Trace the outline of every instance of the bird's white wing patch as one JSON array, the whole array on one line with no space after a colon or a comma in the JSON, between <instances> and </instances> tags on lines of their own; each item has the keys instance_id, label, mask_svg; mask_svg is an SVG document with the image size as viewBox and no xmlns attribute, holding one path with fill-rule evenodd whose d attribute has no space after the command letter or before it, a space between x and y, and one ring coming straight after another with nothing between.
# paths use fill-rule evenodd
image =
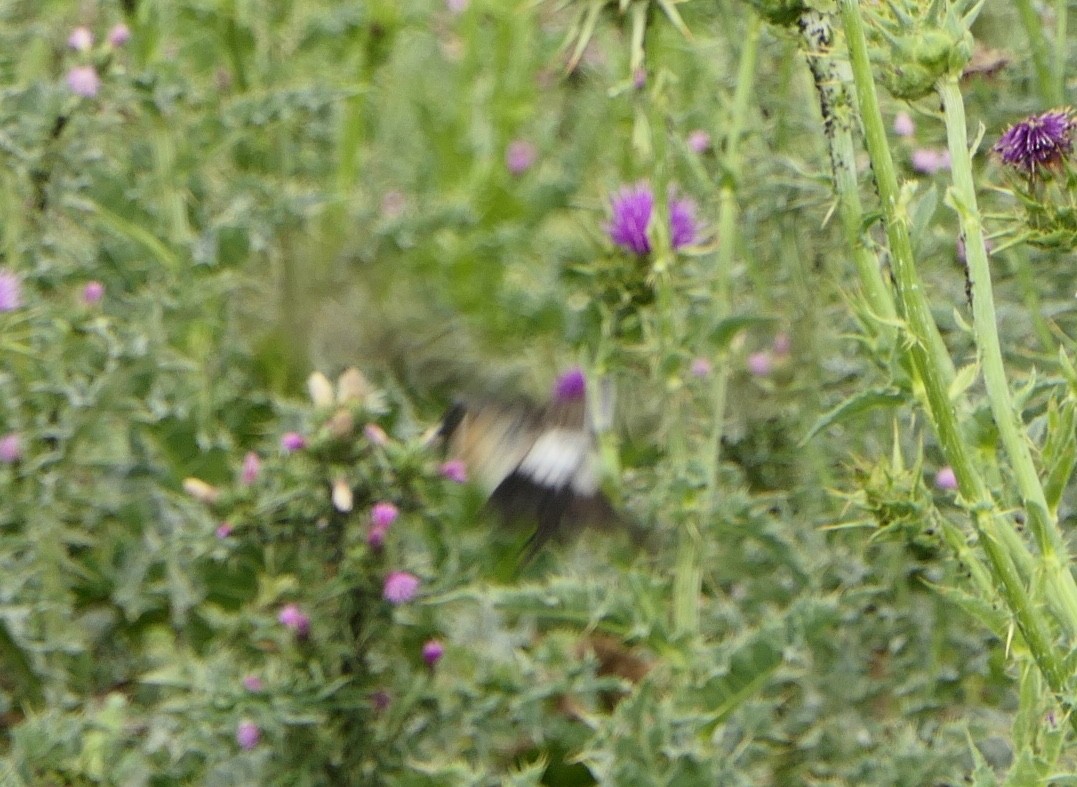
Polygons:
<instances>
[{"instance_id":1,"label":"bird's white wing patch","mask_svg":"<svg viewBox=\"0 0 1077 787\"><path fill-rule=\"evenodd\" d=\"M561 429L550 429L540 435L520 464L519 469L533 481L543 486L559 489L572 481L575 474L585 464L590 446L589 436L581 431Z\"/></svg>"}]
</instances>

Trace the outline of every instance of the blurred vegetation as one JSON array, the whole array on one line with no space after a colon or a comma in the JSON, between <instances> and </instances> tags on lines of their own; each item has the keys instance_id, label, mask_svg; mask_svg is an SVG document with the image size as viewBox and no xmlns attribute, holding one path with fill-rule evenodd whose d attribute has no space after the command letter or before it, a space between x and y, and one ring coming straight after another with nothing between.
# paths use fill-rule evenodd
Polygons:
<instances>
[{"instance_id":1,"label":"blurred vegetation","mask_svg":"<svg viewBox=\"0 0 1077 787\"><path fill-rule=\"evenodd\" d=\"M0 776L2 784L943 784L1027 775L1062 723L1040 700L1034 672L1009 660L1005 622L965 593L965 569L939 536L943 523L965 525L952 492L934 486L942 454L862 339L853 270L837 223L818 98L794 32L763 25L736 167L725 156L741 57L758 24L752 5L723 2L632 2L131 0L122 3L10 2L0 5L0 267L20 277L23 304L0 314L0 434L19 434L22 457L0 465ZM517 536L493 530L472 490L445 481L424 434L457 392L542 395L558 371L576 363L617 382L615 497L656 535L642 552L621 535L588 532L520 567ZM1026 415L1042 433L1053 413L1035 370L1054 375L1058 346L1074 350L1072 251L1011 247L992 256L1000 330L1015 385L1027 384ZM935 315L959 368L974 361L956 219L942 207L945 174L916 171L914 150L946 148L937 104L885 99L889 117L909 111L916 132L889 140L913 203L915 249ZM1009 208L997 162L983 152L1012 121L1045 108L1010 5L989 2L976 27L977 40L1005 62L962 83L971 127L986 131L975 165L990 211ZM679 254L659 248L660 273L609 244L609 195L638 180L697 202L701 241ZM678 540L688 527L698 534L697 626L686 631L671 614ZM689 371L703 357L729 375L715 499L707 495L715 378ZM356 366L368 381L360 396L310 402L306 380ZM381 598L385 575L400 569L420 577L419 598L396 607ZM367 543L370 508L384 500L402 510L382 549ZM102 78L96 97L76 97L64 80L70 68L90 63ZM733 239L717 234L723 188L739 207ZM292 602L311 616L309 636L290 630L278 616ZM517 140L534 146L534 164L513 173L505 155ZM812 425L861 390L879 394L865 407ZM445 643L445 658L430 668L420 653L429 638ZM984 407L972 415L987 453L995 447ZM261 739L248 749L235 736L241 722L257 724ZM76 25L94 33L88 53L67 46ZM255 480L240 477L245 454L262 457ZM591 32L575 69L565 68L583 31ZM81 297L88 281L105 285L100 304ZM302 433L304 449L282 450L283 433ZM106 37L122 22L132 37L116 47ZM713 293L719 279L730 289L723 313ZM696 130L709 134L709 148L688 144Z\"/></svg>"}]
</instances>

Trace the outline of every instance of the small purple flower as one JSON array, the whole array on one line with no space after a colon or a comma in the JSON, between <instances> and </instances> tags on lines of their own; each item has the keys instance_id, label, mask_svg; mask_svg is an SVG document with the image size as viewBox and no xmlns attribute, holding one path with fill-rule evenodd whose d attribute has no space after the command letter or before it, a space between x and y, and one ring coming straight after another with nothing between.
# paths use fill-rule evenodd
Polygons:
<instances>
[{"instance_id":1,"label":"small purple flower","mask_svg":"<svg viewBox=\"0 0 1077 787\"><path fill-rule=\"evenodd\" d=\"M553 398L559 402L564 402L580 400L586 395L586 379L582 370L578 367L573 367L557 378L553 391Z\"/></svg>"},{"instance_id":2,"label":"small purple flower","mask_svg":"<svg viewBox=\"0 0 1077 787\"><path fill-rule=\"evenodd\" d=\"M11 311L17 309L22 305L21 290L21 284L18 276L11 272L4 269L0 269L0 312Z\"/></svg>"},{"instance_id":3,"label":"small purple flower","mask_svg":"<svg viewBox=\"0 0 1077 787\"><path fill-rule=\"evenodd\" d=\"M93 34L86 26L80 26L73 29L69 36L67 43L68 47L76 51L84 53L89 51L93 45Z\"/></svg>"},{"instance_id":4,"label":"small purple flower","mask_svg":"<svg viewBox=\"0 0 1077 787\"><path fill-rule=\"evenodd\" d=\"M771 374L773 366L773 360L770 351L761 351L749 355L746 364L750 374L757 377L765 377Z\"/></svg>"},{"instance_id":5,"label":"small purple flower","mask_svg":"<svg viewBox=\"0 0 1077 787\"><path fill-rule=\"evenodd\" d=\"M912 137L915 133L915 124L910 115L903 111L898 113L895 117L893 125L893 129L896 135L900 137Z\"/></svg>"},{"instance_id":6,"label":"small purple flower","mask_svg":"<svg viewBox=\"0 0 1077 787\"><path fill-rule=\"evenodd\" d=\"M466 466L462 460L457 459L453 459L443 462L439 467L439 474L443 477L456 483L462 484L467 482L468 476Z\"/></svg>"},{"instance_id":7,"label":"small purple flower","mask_svg":"<svg viewBox=\"0 0 1077 787\"><path fill-rule=\"evenodd\" d=\"M427 665L432 668L440 661L444 654L444 647L442 643L434 638L426 642L422 648L422 658Z\"/></svg>"},{"instance_id":8,"label":"small purple flower","mask_svg":"<svg viewBox=\"0 0 1077 787\"><path fill-rule=\"evenodd\" d=\"M637 90L642 90L646 85L647 75L646 68L640 67L633 72L633 87Z\"/></svg>"},{"instance_id":9,"label":"small purple flower","mask_svg":"<svg viewBox=\"0 0 1077 787\"><path fill-rule=\"evenodd\" d=\"M1072 133L1074 126L1069 109L1058 109L1044 113L1031 116L1012 126L1003 134L992 150L1000 155L1005 163L1031 177L1053 166L1060 164L1072 151Z\"/></svg>"},{"instance_id":10,"label":"small purple flower","mask_svg":"<svg viewBox=\"0 0 1077 787\"><path fill-rule=\"evenodd\" d=\"M393 189L387 192L383 195L380 205L380 214L382 218L391 221L398 219L405 214L407 206L407 199L401 191Z\"/></svg>"},{"instance_id":11,"label":"small purple flower","mask_svg":"<svg viewBox=\"0 0 1077 787\"><path fill-rule=\"evenodd\" d=\"M241 484L248 486L254 483L261 471L261 462L257 454L253 451L247 453L244 458L241 474Z\"/></svg>"},{"instance_id":12,"label":"small purple flower","mask_svg":"<svg viewBox=\"0 0 1077 787\"><path fill-rule=\"evenodd\" d=\"M293 453L301 450L306 447L306 439L300 433L294 432L288 432L281 436L281 444L282 450L286 453Z\"/></svg>"},{"instance_id":13,"label":"small purple flower","mask_svg":"<svg viewBox=\"0 0 1077 787\"><path fill-rule=\"evenodd\" d=\"M260 731L256 724L249 720L243 720L238 724L236 732L236 740L238 745L245 751L249 751L255 748L258 744L260 740Z\"/></svg>"},{"instance_id":14,"label":"small purple flower","mask_svg":"<svg viewBox=\"0 0 1077 787\"><path fill-rule=\"evenodd\" d=\"M384 599L394 605L399 605L411 601L415 596L418 590L420 582L418 578L409 572L391 572L385 580L383 590Z\"/></svg>"},{"instance_id":15,"label":"small purple flower","mask_svg":"<svg viewBox=\"0 0 1077 787\"><path fill-rule=\"evenodd\" d=\"M669 200L670 235L671 247L675 250L693 244L697 239L696 205L693 200L686 198L679 198L671 196Z\"/></svg>"},{"instance_id":16,"label":"small purple flower","mask_svg":"<svg viewBox=\"0 0 1077 787\"><path fill-rule=\"evenodd\" d=\"M537 157L536 147L531 142L524 140L514 140L507 146L505 157L506 165L510 173L517 176L522 174L532 167Z\"/></svg>"},{"instance_id":17,"label":"small purple flower","mask_svg":"<svg viewBox=\"0 0 1077 787\"><path fill-rule=\"evenodd\" d=\"M123 23L118 23L111 28L108 35L107 40L110 46L114 48L118 48L123 46L131 39L131 32L128 26Z\"/></svg>"},{"instance_id":18,"label":"small purple flower","mask_svg":"<svg viewBox=\"0 0 1077 787\"><path fill-rule=\"evenodd\" d=\"M651 252L651 244L646 234L653 210L654 200L652 191L646 183L640 182L634 186L622 188L611 200L612 219L607 228L611 241L615 244L638 255L643 255Z\"/></svg>"},{"instance_id":19,"label":"small purple flower","mask_svg":"<svg viewBox=\"0 0 1077 787\"><path fill-rule=\"evenodd\" d=\"M85 284L82 291L82 300L85 305L90 306L97 305L103 298L105 291L104 285L98 281L90 281Z\"/></svg>"},{"instance_id":20,"label":"small purple flower","mask_svg":"<svg viewBox=\"0 0 1077 787\"><path fill-rule=\"evenodd\" d=\"M396 506L391 503L385 502L379 502L373 506L371 513L371 524L376 527L388 528L398 517L399 511Z\"/></svg>"},{"instance_id":21,"label":"small purple flower","mask_svg":"<svg viewBox=\"0 0 1077 787\"><path fill-rule=\"evenodd\" d=\"M86 98L92 98L96 96L100 87L100 80L96 71L92 66L77 66L70 69L66 77L67 86L76 95Z\"/></svg>"},{"instance_id":22,"label":"small purple flower","mask_svg":"<svg viewBox=\"0 0 1077 787\"><path fill-rule=\"evenodd\" d=\"M948 150L940 150L925 148L918 148L911 153L911 165L915 171L925 174L932 174L949 169L951 164Z\"/></svg>"},{"instance_id":23,"label":"small purple flower","mask_svg":"<svg viewBox=\"0 0 1077 787\"><path fill-rule=\"evenodd\" d=\"M370 694L370 701L375 711L382 712L388 709L391 704L391 696L387 690L380 689Z\"/></svg>"},{"instance_id":24,"label":"small purple flower","mask_svg":"<svg viewBox=\"0 0 1077 787\"><path fill-rule=\"evenodd\" d=\"M702 379L710 376L713 370L713 365L709 359L702 357L698 357L693 360L690 367L690 374L694 377Z\"/></svg>"},{"instance_id":25,"label":"small purple flower","mask_svg":"<svg viewBox=\"0 0 1077 787\"><path fill-rule=\"evenodd\" d=\"M12 432L0 437L0 463L11 464L20 460L22 456L22 449L20 436L16 433Z\"/></svg>"},{"instance_id":26,"label":"small purple flower","mask_svg":"<svg viewBox=\"0 0 1077 787\"><path fill-rule=\"evenodd\" d=\"M388 436L384 430L377 424L371 423L364 426L363 433L367 440L373 444L379 446L384 446L388 444L389 440Z\"/></svg>"},{"instance_id":27,"label":"small purple flower","mask_svg":"<svg viewBox=\"0 0 1077 787\"><path fill-rule=\"evenodd\" d=\"M372 525L367 534L366 542L374 550L380 550L384 546L384 542L387 535L387 527L380 527L376 525Z\"/></svg>"},{"instance_id":28,"label":"small purple flower","mask_svg":"<svg viewBox=\"0 0 1077 787\"><path fill-rule=\"evenodd\" d=\"M688 147L697 154L702 154L708 152L712 146L711 136L705 130L697 129L690 132L687 138Z\"/></svg>"},{"instance_id":29,"label":"small purple flower","mask_svg":"<svg viewBox=\"0 0 1077 787\"><path fill-rule=\"evenodd\" d=\"M306 637L310 631L310 621L309 616L305 614L297 604L292 603L284 606L278 615L278 622L295 633L298 637Z\"/></svg>"},{"instance_id":30,"label":"small purple flower","mask_svg":"<svg viewBox=\"0 0 1077 787\"><path fill-rule=\"evenodd\" d=\"M935 484L937 488L949 491L957 488L957 480L953 469L949 466L944 466L937 471L935 478Z\"/></svg>"},{"instance_id":31,"label":"small purple flower","mask_svg":"<svg viewBox=\"0 0 1077 787\"><path fill-rule=\"evenodd\" d=\"M220 523L215 532L217 538L222 540L227 538L233 533L233 527L229 522L225 521Z\"/></svg>"},{"instance_id":32,"label":"small purple flower","mask_svg":"<svg viewBox=\"0 0 1077 787\"><path fill-rule=\"evenodd\" d=\"M263 682L259 676L255 675L247 675L242 680L242 684L247 691L254 693L261 692L263 688Z\"/></svg>"}]
</instances>

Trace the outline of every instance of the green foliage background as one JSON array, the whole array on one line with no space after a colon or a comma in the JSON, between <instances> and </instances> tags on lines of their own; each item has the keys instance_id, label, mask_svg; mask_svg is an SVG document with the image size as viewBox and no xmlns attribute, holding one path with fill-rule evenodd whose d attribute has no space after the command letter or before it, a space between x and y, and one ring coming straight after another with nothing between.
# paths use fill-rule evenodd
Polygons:
<instances>
[{"instance_id":1,"label":"green foliage background","mask_svg":"<svg viewBox=\"0 0 1077 787\"><path fill-rule=\"evenodd\" d=\"M20 433L24 458L0 468L0 781L6 784L944 784L1003 772L1056 729L1044 710L1019 695L1030 678L1007 661L1007 643L961 608L962 568L940 544L937 522L963 520L950 493L932 487L942 457L909 409L859 412L799 443L825 411L888 380L858 335L850 261L830 214L833 198L816 92L792 34L765 28L736 182L721 154L750 7L697 0L675 5L692 35L682 36L657 3L647 6L645 85L633 86L629 15L604 7L580 66L566 75L566 41L586 4L474 0L458 13L429 0L355 2L208 0L0 4L0 266L21 276L24 306L0 315L0 433ZM578 361L609 374L619 386L617 497L656 537L644 551L615 534L587 533L519 568L515 535L492 531L472 493L444 482L422 436L457 390L543 392L557 372ZM704 241L674 259L671 306L624 303L625 282L640 274L605 238L610 194L645 178L662 201L670 186L698 202ZM1014 251L995 256L1001 329L1016 378L1051 360L1074 326L1072 273L1062 253ZM915 104L916 137L890 141L914 193L915 243L937 318L960 364L972 362L955 220L940 208L939 177L913 171L912 149L946 144L935 106ZM1001 71L964 84L968 113L990 139L1039 104L1023 54ZM687 371L697 355L727 364L731 377L717 502L703 500L710 388ZM670 618L677 538L684 527L700 528L698 630L681 631ZM306 376L358 365L377 390L345 407L351 428L306 398ZM99 41L121 20L133 31L128 45L83 56L65 46L74 25L90 26ZM592 644L609 636L650 666L640 680L609 673ZM1007 4L989 4L976 30L986 45L1018 49ZM715 248L734 243L730 314L713 315ZM381 499L402 509L383 552L365 543L368 510ZM420 598L395 608L381 599L381 582L394 569L421 577ZM750 376L744 362L785 332L793 343L769 377ZM63 75L80 62L95 62L103 81L95 99L73 97ZM720 186L732 183L740 213L735 240L715 236ZM276 620L283 604L297 603L312 616L311 636L299 639ZM504 156L514 139L535 145L535 166L513 175ZM221 497L209 507L182 491L188 476L216 485ZM330 485L342 477L355 494L351 513L331 506ZM261 476L249 487L237 479L246 452L262 456ZM234 737L242 719L258 724L261 742L245 752ZM419 650L429 637L446 643L445 659L428 669ZM278 439L292 429L308 437L308 449L286 456ZM101 306L84 305L78 295L90 279L106 286ZM697 154L685 141L695 128L709 131L715 149ZM382 448L362 436L362 425L378 422L393 438ZM995 161L977 156L978 178L1000 182ZM688 462L670 460L675 441L685 440Z\"/></svg>"}]
</instances>

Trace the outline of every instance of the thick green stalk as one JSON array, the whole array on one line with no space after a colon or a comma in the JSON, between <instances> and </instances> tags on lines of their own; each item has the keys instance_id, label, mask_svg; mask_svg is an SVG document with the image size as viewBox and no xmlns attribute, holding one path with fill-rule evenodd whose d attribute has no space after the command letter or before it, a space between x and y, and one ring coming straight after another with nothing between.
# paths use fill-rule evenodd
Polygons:
<instances>
[{"instance_id":1,"label":"thick green stalk","mask_svg":"<svg viewBox=\"0 0 1077 787\"><path fill-rule=\"evenodd\" d=\"M943 374L929 348L929 336L934 325L915 266L908 228L908 216L900 209L898 183L878 103L858 0L841 0L840 7L866 141L874 172L891 252L891 263L899 300L908 333L907 351L925 392L930 414L938 434L943 453L954 470L962 497L968 506L999 587L1038 665L1057 696L1065 696L1069 674L1059 653L1055 650L1048 626L1031 599L1017 570L1007 539L1004 546L1003 533L1011 527L1000 512L973 463L971 450L964 442Z\"/></svg>"},{"instance_id":2,"label":"thick green stalk","mask_svg":"<svg viewBox=\"0 0 1077 787\"><path fill-rule=\"evenodd\" d=\"M1003 361L997 327L990 272L979 210L974 186L963 102L956 74L940 79L937 88L943 103L952 171L952 201L959 217L964 237L968 273L972 287L974 329L988 398L1001 440L1009 459L1031 530L1039 549L1048 584L1056 592L1067 614L1063 620L1071 636L1077 633L1077 587L1069 570L1067 552L1056 522L1050 513L1020 416L1013 403Z\"/></svg>"}]
</instances>

